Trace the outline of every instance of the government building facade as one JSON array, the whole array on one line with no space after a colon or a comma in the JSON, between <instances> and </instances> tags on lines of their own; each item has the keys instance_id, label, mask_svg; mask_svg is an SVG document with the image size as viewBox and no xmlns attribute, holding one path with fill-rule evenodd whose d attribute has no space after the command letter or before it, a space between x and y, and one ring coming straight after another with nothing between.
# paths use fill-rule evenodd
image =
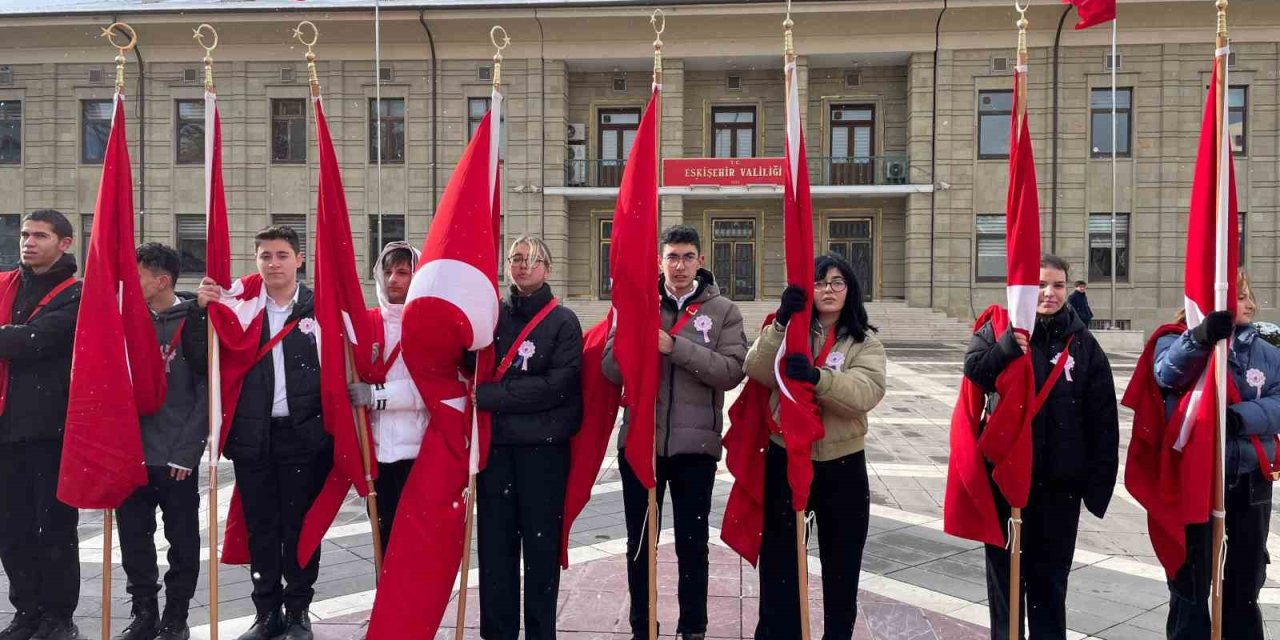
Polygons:
<instances>
[{"instance_id":1,"label":"government building facade","mask_svg":"<svg viewBox=\"0 0 1280 640\"><path fill-rule=\"evenodd\" d=\"M652 81L652 8L665 10L663 99L661 108L662 224L688 223L701 231L708 266L729 298L771 304L784 286L781 175L784 137L783 2L672 3L560 1L381 2L376 29L372 2L261 0L257 2L66 0L46 5L25 0L0 7L0 264L16 264L20 214L48 206L73 214L80 224L75 252L82 253L91 223L110 115L115 53L97 34L113 20L127 21L139 34L138 50L128 56L126 103L140 239L175 245L192 285L204 269L203 52L191 38L193 27L208 22L221 36L213 55L222 122L225 183L238 273L251 270L252 234L267 223L290 224L314 234L316 155L303 48L290 34L300 19L312 20L319 29L318 74L347 192L358 259L367 268L380 243L401 238L421 244L453 167L488 105L494 64L489 28L500 23L512 37L500 71L505 103L503 162L504 235L540 234L556 257L550 282L573 305L609 299L609 236L619 181ZM816 250L839 252L853 261L867 299L935 309L965 320L1004 295L1004 208L1017 14L1008 0L796 1L792 8L811 177ZM1075 12L1057 2L1034 2L1030 12L1030 118L1040 188L1042 245L1072 263L1071 278L1088 280L1097 323L1150 330L1181 306L1185 225L1203 105L1213 58L1215 13L1211 2L1120 0L1118 57L1110 56L1110 25L1074 32ZM1280 273L1276 215L1280 209L1280 2L1232 2L1231 124L1241 216L1241 260L1252 277L1264 320L1274 320ZM1116 259L1115 311L1111 307L1112 251ZM1118 165L1111 162L1114 103Z\"/></svg>"}]
</instances>

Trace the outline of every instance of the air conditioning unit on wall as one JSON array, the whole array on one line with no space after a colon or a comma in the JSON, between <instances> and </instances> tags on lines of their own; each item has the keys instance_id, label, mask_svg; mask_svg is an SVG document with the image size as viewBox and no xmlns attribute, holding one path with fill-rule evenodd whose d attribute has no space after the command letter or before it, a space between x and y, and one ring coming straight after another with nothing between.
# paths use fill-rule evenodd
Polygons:
<instances>
[{"instance_id":1,"label":"air conditioning unit on wall","mask_svg":"<svg viewBox=\"0 0 1280 640\"><path fill-rule=\"evenodd\" d=\"M568 144L567 149L568 153L566 159L566 180L567 186L574 187L586 186L588 173L587 148L585 144Z\"/></svg>"},{"instance_id":2,"label":"air conditioning unit on wall","mask_svg":"<svg viewBox=\"0 0 1280 640\"><path fill-rule=\"evenodd\" d=\"M586 127L584 123L568 123L566 126L566 140L571 143L576 142L583 142L586 138Z\"/></svg>"},{"instance_id":3,"label":"air conditioning unit on wall","mask_svg":"<svg viewBox=\"0 0 1280 640\"><path fill-rule=\"evenodd\" d=\"M906 162L902 160L890 160L885 163L885 174L884 179L886 184L908 184L908 166Z\"/></svg>"}]
</instances>

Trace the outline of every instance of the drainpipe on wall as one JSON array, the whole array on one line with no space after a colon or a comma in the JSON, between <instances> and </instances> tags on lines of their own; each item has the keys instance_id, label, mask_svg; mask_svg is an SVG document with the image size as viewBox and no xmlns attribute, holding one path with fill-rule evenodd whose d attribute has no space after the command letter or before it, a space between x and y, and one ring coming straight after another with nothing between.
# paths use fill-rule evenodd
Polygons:
<instances>
[{"instance_id":1,"label":"drainpipe on wall","mask_svg":"<svg viewBox=\"0 0 1280 640\"><path fill-rule=\"evenodd\" d=\"M431 181L431 204L433 218L438 199L438 81L437 58L433 34L424 17L425 11L420 9L418 19L427 36L431 55L430 74L431 98Z\"/></svg>"},{"instance_id":2,"label":"drainpipe on wall","mask_svg":"<svg viewBox=\"0 0 1280 640\"><path fill-rule=\"evenodd\" d=\"M936 174L937 146L937 110L939 63L938 59L940 48L940 28L943 17L947 10L947 0L943 0L943 6L938 15L935 26L935 47L933 57L932 84L931 125L930 179L935 188L930 195L929 236L929 307L933 309L935 301L935 232L937 188L938 181Z\"/></svg>"},{"instance_id":3,"label":"drainpipe on wall","mask_svg":"<svg viewBox=\"0 0 1280 640\"><path fill-rule=\"evenodd\" d=\"M138 212L139 216L138 227L139 243L145 242L146 232L145 226L146 204L146 161L145 88L146 75L144 62L140 52L140 47L135 45L133 49L138 68L137 98L138 144Z\"/></svg>"},{"instance_id":4,"label":"drainpipe on wall","mask_svg":"<svg viewBox=\"0 0 1280 640\"><path fill-rule=\"evenodd\" d=\"M1054 42L1052 82L1052 109L1051 174L1050 253L1057 254L1058 191L1059 179L1059 138L1060 104L1059 96L1060 82L1060 45L1064 24L1071 7L1069 4L1063 11L1058 24Z\"/></svg>"}]
</instances>

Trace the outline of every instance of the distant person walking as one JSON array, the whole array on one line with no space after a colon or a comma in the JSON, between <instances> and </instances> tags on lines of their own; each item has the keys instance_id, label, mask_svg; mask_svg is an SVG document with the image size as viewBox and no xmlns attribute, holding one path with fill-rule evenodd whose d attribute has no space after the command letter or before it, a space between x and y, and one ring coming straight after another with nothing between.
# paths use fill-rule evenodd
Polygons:
<instances>
[{"instance_id":1,"label":"distant person walking","mask_svg":"<svg viewBox=\"0 0 1280 640\"><path fill-rule=\"evenodd\" d=\"M1088 301L1086 290L1087 290L1087 283L1081 279L1074 282L1074 291L1068 297L1068 303L1087 327L1089 326L1094 316Z\"/></svg>"}]
</instances>

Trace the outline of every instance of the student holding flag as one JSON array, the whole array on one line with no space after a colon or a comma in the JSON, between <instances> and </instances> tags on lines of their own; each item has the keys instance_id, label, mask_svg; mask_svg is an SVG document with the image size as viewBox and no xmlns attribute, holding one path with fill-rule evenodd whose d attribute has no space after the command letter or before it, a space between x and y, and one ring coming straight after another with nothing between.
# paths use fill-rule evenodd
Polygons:
<instances>
[{"instance_id":1,"label":"student holding flag","mask_svg":"<svg viewBox=\"0 0 1280 640\"><path fill-rule=\"evenodd\" d=\"M492 414L491 448L487 465L477 476L477 488L480 613L481 636L489 640L516 640L520 635L520 560L523 553L525 637L531 640L555 639L559 580L560 539L570 459L569 441L581 425L582 413L580 378L583 334L577 316L554 297L546 279L552 267L552 256L543 239L524 235L513 242L506 256L507 274L511 284L508 297L501 304L495 336L495 355L501 356L495 376L475 386L475 407Z\"/></svg>"},{"instance_id":2,"label":"student holding flag","mask_svg":"<svg viewBox=\"0 0 1280 640\"><path fill-rule=\"evenodd\" d=\"M775 358L783 343L786 326L806 302L805 292L794 286L783 291L779 310L746 355L746 370L752 384L762 385L770 390L768 405L761 413L772 416L765 473L763 529L760 546L760 614L754 637L760 640L799 637L801 628L796 575L797 567L795 523L797 509L816 514L822 570L825 638L851 638L856 620L858 582L870 516L870 500L864 439L867 431L867 414L884 398L886 359L884 347L875 337L862 302L862 291L849 263L834 253L816 258L811 337L814 360L802 354L789 354L777 365L783 377L812 383L826 435L812 445L813 479L808 505L793 509L787 474L787 456L784 439L775 425L779 400Z\"/></svg>"}]
</instances>

